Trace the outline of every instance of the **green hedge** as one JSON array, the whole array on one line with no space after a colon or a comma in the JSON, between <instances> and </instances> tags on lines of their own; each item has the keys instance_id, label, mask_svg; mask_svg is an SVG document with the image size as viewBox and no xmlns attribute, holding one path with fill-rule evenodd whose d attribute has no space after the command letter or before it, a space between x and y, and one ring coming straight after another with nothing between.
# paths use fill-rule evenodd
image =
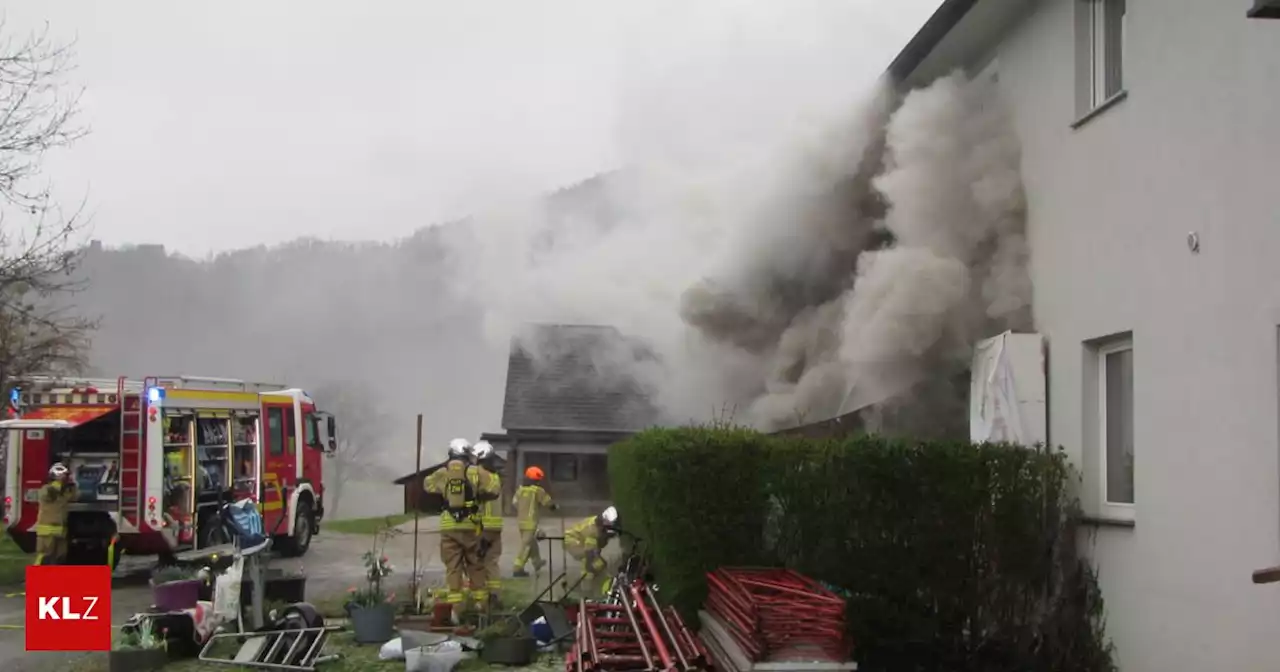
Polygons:
<instances>
[{"instance_id":1,"label":"green hedge","mask_svg":"<svg viewBox=\"0 0 1280 672\"><path fill-rule=\"evenodd\" d=\"M623 527L643 537L664 596L686 612L698 609L705 597L704 572L721 565L791 566L849 595L849 629L862 670L998 670L1091 671L1115 669L1102 626L1102 604L1092 572L1076 551L1075 507L1069 493L1074 474L1061 453L1002 445L937 442L925 443L866 436L829 440L772 436L737 428L685 428L647 431L610 448L610 484Z\"/></svg>"}]
</instances>

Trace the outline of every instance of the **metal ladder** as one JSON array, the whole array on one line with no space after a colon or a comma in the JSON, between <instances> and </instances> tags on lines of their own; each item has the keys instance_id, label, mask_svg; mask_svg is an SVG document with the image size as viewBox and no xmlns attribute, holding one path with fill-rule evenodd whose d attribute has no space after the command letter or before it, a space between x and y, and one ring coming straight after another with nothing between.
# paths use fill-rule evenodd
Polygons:
<instances>
[{"instance_id":1,"label":"metal ladder","mask_svg":"<svg viewBox=\"0 0 1280 672\"><path fill-rule=\"evenodd\" d=\"M129 389L127 377L122 376L117 379L117 401L121 412L119 494L120 511L125 521L141 530L143 495L143 472L145 468L145 421L146 390L156 382L154 377L145 378L144 383L136 396L137 406L131 411L127 402Z\"/></svg>"},{"instance_id":2,"label":"metal ladder","mask_svg":"<svg viewBox=\"0 0 1280 672\"><path fill-rule=\"evenodd\" d=\"M199 655L199 661L261 669L284 670L299 672L314 672L318 664L339 659L337 654L322 655L329 633L342 629L340 625L268 631L250 633L221 633L212 635ZM229 640L234 638L243 639L240 648L232 655L220 655L212 650L221 641Z\"/></svg>"}]
</instances>

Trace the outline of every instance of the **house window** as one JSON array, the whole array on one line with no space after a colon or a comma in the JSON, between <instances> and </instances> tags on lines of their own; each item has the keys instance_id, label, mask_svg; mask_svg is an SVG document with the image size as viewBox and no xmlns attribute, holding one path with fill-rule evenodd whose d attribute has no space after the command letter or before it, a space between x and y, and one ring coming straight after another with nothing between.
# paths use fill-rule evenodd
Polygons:
<instances>
[{"instance_id":1,"label":"house window","mask_svg":"<svg viewBox=\"0 0 1280 672\"><path fill-rule=\"evenodd\" d=\"M1098 381L1099 385L1098 404L1103 501L1109 515L1131 518L1135 497L1134 402L1134 365L1132 340L1109 343L1097 349Z\"/></svg>"},{"instance_id":2,"label":"house window","mask_svg":"<svg viewBox=\"0 0 1280 672\"><path fill-rule=\"evenodd\" d=\"M552 481L576 481L578 478L578 462L577 455L573 454L552 454L550 458L550 477Z\"/></svg>"},{"instance_id":3,"label":"house window","mask_svg":"<svg viewBox=\"0 0 1280 672\"><path fill-rule=\"evenodd\" d=\"M1077 113L1085 116L1124 93L1123 65L1124 61L1126 20L1126 0L1077 0Z\"/></svg>"}]
</instances>

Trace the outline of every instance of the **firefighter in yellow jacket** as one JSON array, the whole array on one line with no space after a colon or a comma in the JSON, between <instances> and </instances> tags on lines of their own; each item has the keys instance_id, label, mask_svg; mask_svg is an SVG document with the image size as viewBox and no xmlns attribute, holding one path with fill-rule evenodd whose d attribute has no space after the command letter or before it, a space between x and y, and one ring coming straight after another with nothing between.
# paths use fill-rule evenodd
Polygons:
<instances>
[{"instance_id":1,"label":"firefighter in yellow jacket","mask_svg":"<svg viewBox=\"0 0 1280 672\"><path fill-rule=\"evenodd\" d=\"M446 570L446 586L445 601L453 607L452 611L455 621L460 614L466 599L465 589L468 566L475 563L475 557L478 552L478 535L472 519L476 509L475 492L466 476L470 466L470 443L464 439L453 439L448 450L448 459L444 467L427 476L424 483L424 491L442 496L444 504L440 519L440 554Z\"/></svg>"},{"instance_id":2,"label":"firefighter in yellow jacket","mask_svg":"<svg viewBox=\"0 0 1280 672\"><path fill-rule=\"evenodd\" d=\"M498 599L501 586L501 576L499 564L502 551L503 518L501 496L482 502L480 509L481 526L480 533L480 553L486 579L485 587L488 592L487 597L491 605L498 606ZM472 452L477 464L472 481L474 487L480 490L480 480L487 472L490 485L490 492L501 493L501 480L494 468L493 460L494 454L493 447L489 442L482 439L473 445ZM473 591L479 587L474 581L471 585Z\"/></svg>"},{"instance_id":3,"label":"firefighter in yellow jacket","mask_svg":"<svg viewBox=\"0 0 1280 672\"><path fill-rule=\"evenodd\" d=\"M617 512L614 506L610 506L601 513L584 520L565 531L564 546L569 555L582 562L582 578L581 583L588 594L594 591L607 592L608 586L602 585L601 579L605 577L607 563L602 556L602 552L612 534L612 529L617 520Z\"/></svg>"},{"instance_id":4,"label":"firefighter in yellow jacket","mask_svg":"<svg viewBox=\"0 0 1280 672\"><path fill-rule=\"evenodd\" d=\"M455 438L450 444L446 465L425 478L424 491L441 495L445 502L440 520L441 558L446 568L446 602L453 605L452 613L455 620L459 618L466 602L466 584L470 582L480 587L471 589L471 597L481 606L488 602L487 579L479 554L480 524L480 503L499 497L485 471L473 483L472 475L477 469L471 462L472 456L469 441Z\"/></svg>"},{"instance_id":5,"label":"firefighter in yellow jacket","mask_svg":"<svg viewBox=\"0 0 1280 672\"><path fill-rule=\"evenodd\" d=\"M525 567L528 562L532 562L536 574L545 564L540 555L538 530L541 508L554 510L558 507L547 492L540 484L544 477L544 471L539 466L530 466L525 471L525 482L516 492L511 501L517 513L517 522L521 536L520 549L515 559L513 576L524 577L528 576Z\"/></svg>"},{"instance_id":6,"label":"firefighter in yellow jacket","mask_svg":"<svg viewBox=\"0 0 1280 672\"><path fill-rule=\"evenodd\" d=\"M35 530L37 535L35 564L40 565L60 564L65 561L68 549L67 531L66 527L70 503L76 499L78 491L67 467L60 463L56 463L49 469L49 482L42 487L39 493L38 512Z\"/></svg>"}]
</instances>

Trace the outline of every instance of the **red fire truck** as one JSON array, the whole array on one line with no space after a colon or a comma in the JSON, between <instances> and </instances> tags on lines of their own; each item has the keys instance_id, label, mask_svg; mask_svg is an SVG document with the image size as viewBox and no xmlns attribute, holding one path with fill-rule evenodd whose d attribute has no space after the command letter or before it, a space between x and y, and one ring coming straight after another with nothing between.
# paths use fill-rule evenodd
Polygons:
<instances>
[{"instance_id":1,"label":"red fire truck","mask_svg":"<svg viewBox=\"0 0 1280 672\"><path fill-rule=\"evenodd\" d=\"M23 381L10 393L10 419L0 421L0 429L8 429L3 519L9 535L27 552L34 552L38 493L53 462L68 466L80 491L68 519L69 561L78 564L114 564L121 554L179 557L211 553L231 542L218 514L224 504L250 497L257 502L276 551L295 556L305 554L324 514L322 460L337 447L334 416L317 410L315 403L302 389L230 379L187 376L106 379L35 377Z\"/></svg>"}]
</instances>

